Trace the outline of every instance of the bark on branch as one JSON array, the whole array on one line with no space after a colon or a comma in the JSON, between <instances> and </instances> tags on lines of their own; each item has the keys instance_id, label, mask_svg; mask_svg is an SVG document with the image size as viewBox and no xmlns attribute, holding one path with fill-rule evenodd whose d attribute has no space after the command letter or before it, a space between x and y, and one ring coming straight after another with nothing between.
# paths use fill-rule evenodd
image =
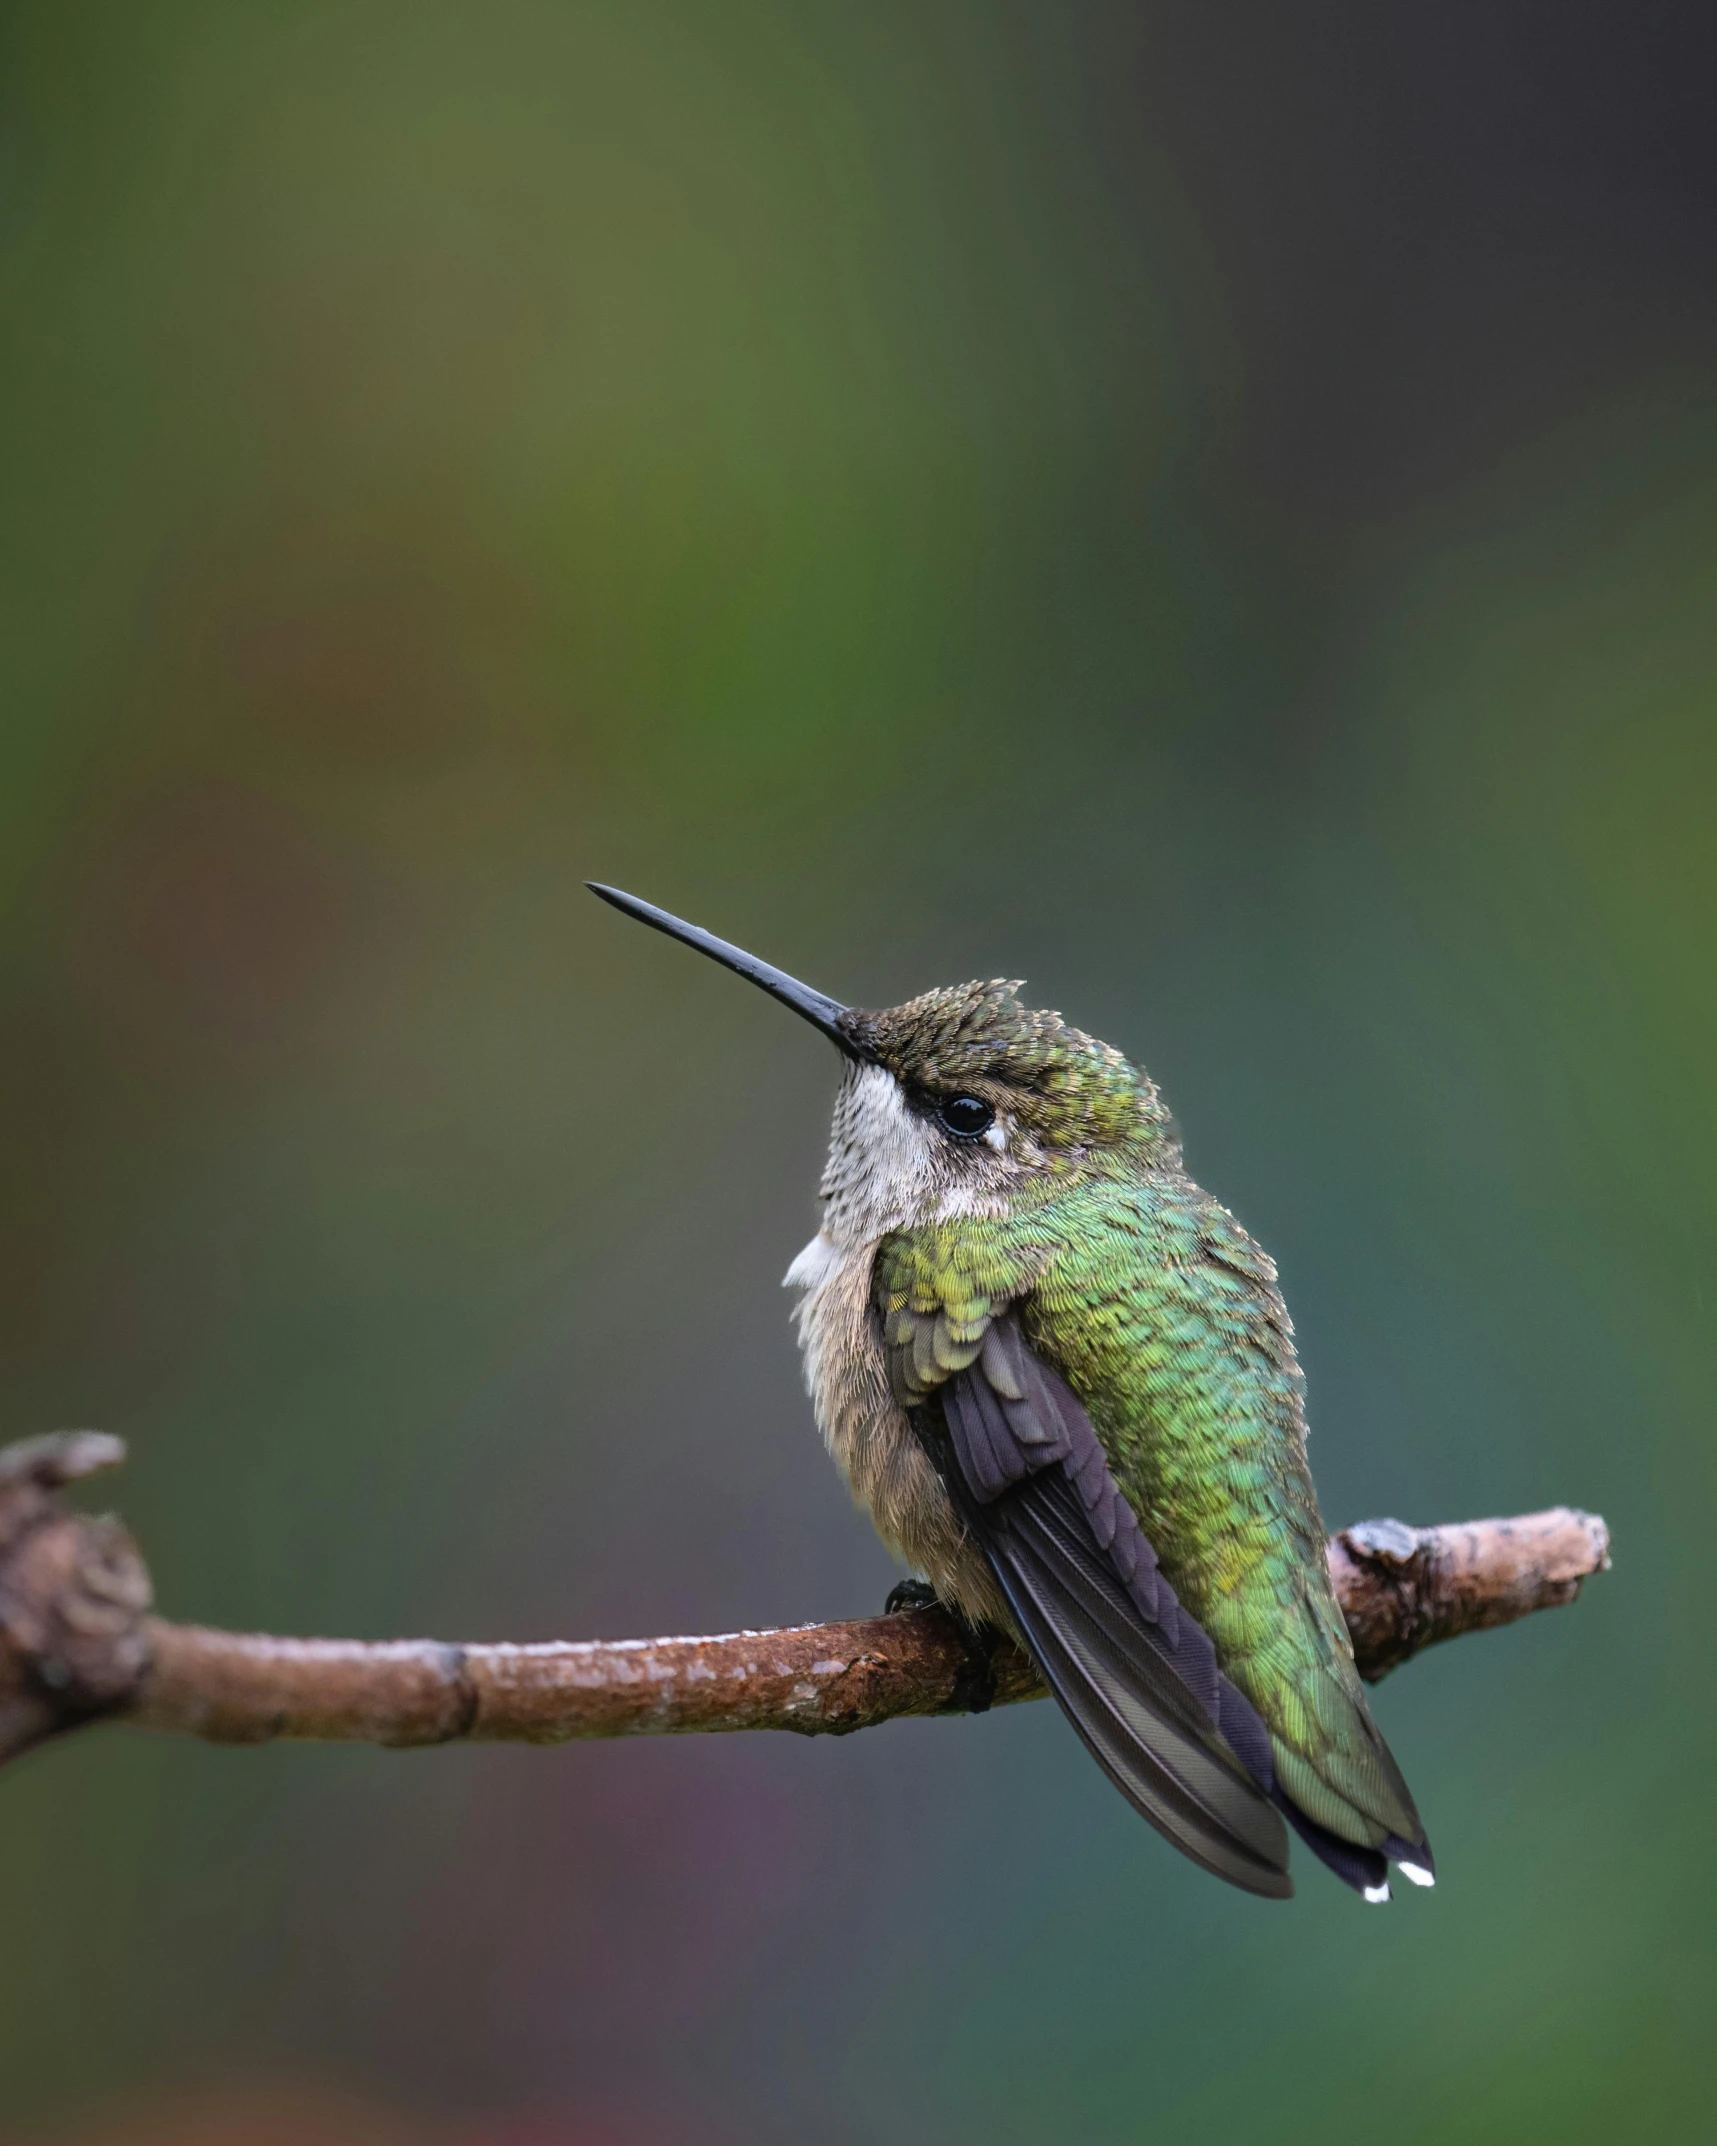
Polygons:
<instances>
[{"instance_id":1,"label":"bark on branch","mask_svg":"<svg viewBox=\"0 0 1717 2146\"><path fill-rule=\"evenodd\" d=\"M696 1638L524 1645L308 1640L231 1633L155 1619L145 1563L118 1519L90 1517L63 1504L63 1486L122 1460L121 1442L97 1433L68 1433L0 1449L0 1764L49 1737L104 1716L224 1742L260 1742L283 1736L414 1746L468 1739L549 1743L579 1738L763 1728L838 1735L894 1718L966 1712L978 1703L966 1641L936 1606L842 1623ZM1332 1537L1328 1556L1363 1675L1374 1681L1428 1644L1573 1601L1584 1578L1608 1567L1608 1531L1602 1519L1565 1507L1518 1518L1414 1529L1393 1521L1369 1521ZM992 1704L1040 1697L1044 1690L1028 1657L1006 1644L994 1655Z\"/></svg>"}]
</instances>

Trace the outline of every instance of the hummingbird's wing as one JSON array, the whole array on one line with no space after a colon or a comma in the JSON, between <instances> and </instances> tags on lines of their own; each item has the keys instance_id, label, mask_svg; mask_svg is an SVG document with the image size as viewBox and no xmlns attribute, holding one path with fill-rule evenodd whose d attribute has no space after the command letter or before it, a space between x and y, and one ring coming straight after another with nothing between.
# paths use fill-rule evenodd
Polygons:
<instances>
[{"instance_id":1,"label":"hummingbird's wing","mask_svg":"<svg viewBox=\"0 0 1717 2146\"><path fill-rule=\"evenodd\" d=\"M1274 1776L1269 1735L1253 1707L1219 1670L1212 1642L1170 1589L1132 1508L1117 1486L1090 1418L1065 1381L1030 1349L1011 1309L990 1319L972 1356L913 1411L915 1422L1055 1696L1093 1755L1132 1805L1191 1859L1243 1889L1270 1897L1290 1896L1287 1829L1270 1799ZM895 1322L907 1351L913 1339Z\"/></svg>"},{"instance_id":2,"label":"hummingbird's wing","mask_svg":"<svg viewBox=\"0 0 1717 2146\"><path fill-rule=\"evenodd\" d=\"M1385 1898L1391 1860L1423 1882L1433 1870L1422 1823L1366 1704L1325 1563L1323 1526L1305 1460L1301 1381L1272 1263L1209 1196L1179 1180L1147 1187L1101 1183L1009 1225L967 1219L895 1234L879 1246L872 1287L891 1384L919 1432L1064 1707L1122 1790L1199 1861L1207 1857L1145 1793L1175 1758L1132 1718L1114 1679L1124 1671L1136 1701L1170 1717L1176 1687L1220 1756L1238 1762L1324 1863L1367 1898ZM1159 1552L1180 1593L1170 1594L1151 1554ZM1148 1544L1139 1527L1166 1530Z\"/></svg>"}]
</instances>

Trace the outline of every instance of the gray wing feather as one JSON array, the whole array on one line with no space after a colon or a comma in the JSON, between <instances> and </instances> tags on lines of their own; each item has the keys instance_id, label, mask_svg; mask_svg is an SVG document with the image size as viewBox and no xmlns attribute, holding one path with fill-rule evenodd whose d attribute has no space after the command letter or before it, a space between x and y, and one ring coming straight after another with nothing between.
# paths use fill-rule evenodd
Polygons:
<instances>
[{"instance_id":1,"label":"gray wing feather","mask_svg":"<svg viewBox=\"0 0 1717 2146\"><path fill-rule=\"evenodd\" d=\"M1070 1388L1027 1345L1014 1312L993 1320L976 1361L940 1388L940 1424L933 1404L916 1412L920 1430L1054 1694L1094 1756L1135 1808L1194 1861L1246 1890L1272 1897L1289 1895L1286 1827L1270 1799L1274 1781L1268 1736L1253 1708L1220 1672L1211 1641L1173 1594L1130 1505L1116 1484L1090 1418Z\"/></svg>"}]
</instances>

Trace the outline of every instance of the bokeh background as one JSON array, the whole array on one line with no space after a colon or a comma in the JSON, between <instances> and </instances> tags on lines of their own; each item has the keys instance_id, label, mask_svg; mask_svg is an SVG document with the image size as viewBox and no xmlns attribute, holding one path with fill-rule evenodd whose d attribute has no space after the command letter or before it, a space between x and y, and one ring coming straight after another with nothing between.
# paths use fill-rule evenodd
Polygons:
<instances>
[{"instance_id":1,"label":"bokeh background","mask_svg":"<svg viewBox=\"0 0 1717 2146\"><path fill-rule=\"evenodd\" d=\"M1377 1702L1434 1830L1443 1884L1374 1914L1311 1870L1287 1909L1208 1882L1126 1813L1046 1706L814 1745L767 1737L535 1751L216 1750L104 1730L0 1780L0 2134L9 2146L623 2146L1325 2139L1360 2123L1415 2142L1708 2136L1714 1934L1709 1570L1716 1380L1717 28L1693 0L960 4L960 0L37 5L0 9L0 693L0 1434L96 1423L131 1442L117 1487L170 1614L291 1631L529 1638L710 1630L868 1611L894 1577L816 1445L778 1279L813 1224L831 1054L763 998L590 901L586 875L628 884L862 1004L999 972L1150 1064L1184 1123L1193 1167L1278 1254L1303 1341L1327 1513L1432 1520L1574 1501L1610 1516L1617 1566L1575 1609L1413 1663Z\"/></svg>"}]
</instances>

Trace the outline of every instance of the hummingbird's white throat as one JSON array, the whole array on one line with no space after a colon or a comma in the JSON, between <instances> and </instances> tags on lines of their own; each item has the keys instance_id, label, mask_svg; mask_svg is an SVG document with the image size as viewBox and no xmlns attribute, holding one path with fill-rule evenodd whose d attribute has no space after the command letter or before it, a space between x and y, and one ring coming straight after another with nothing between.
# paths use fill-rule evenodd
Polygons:
<instances>
[{"instance_id":1,"label":"hummingbird's white throat","mask_svg":"<svg viewBox=\"0 0 1717 2146\"><path fill-rule=\"evenodd\" d=\"M829 1153L819 1191L826 1204L821 1236L842 1250L873 1243L892 1230L963 1216L1005 1213L1007 1188L1019 1172L1014 1129L1004 1112L977 1141L957 1141L908 1103L899 1082L883 1066L853 1063L846 1068L834 1113Z\"/></svg>"}]
</instances>

